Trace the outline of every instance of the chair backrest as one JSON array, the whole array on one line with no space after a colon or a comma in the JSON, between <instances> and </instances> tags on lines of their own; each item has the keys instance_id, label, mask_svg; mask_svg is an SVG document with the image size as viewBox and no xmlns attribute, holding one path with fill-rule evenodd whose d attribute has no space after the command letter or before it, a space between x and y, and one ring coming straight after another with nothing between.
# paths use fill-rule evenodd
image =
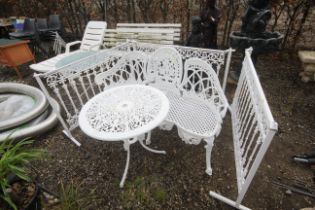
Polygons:
<instances>
[{"instance_id":1,"label":"chair backrest","mask_svg":"<svg viewBox=\"0 0 315 210\"><path fill-rule=\"evenodd\" d=\"M147 69L147 75L148 81L155 82L151 85L163 90L171 90L177 92L179 91L179 87L182 79L183 73L183 63L182 58L175 48L169 47L162 47L153 52L150 57Z\"/></svg>"},{"instance_id":2,"label":"chair backrest","mask_svg":"<svg viewBox=\"0 0 315 210\"><path fill-rule=\"evenodd\" d=\"M111 87L122 84L144 84L146 80L146 68L148 59L147 55L141 52L131 52L122 57L117 63L117 64L107 71L99 74L95 78L95 83L100 86L104 86L103 88Z\"/></svg>"},{"instance_id":3,"label":"chair backrest","mask_svg":"<svg viewBox=\"0 0 315 210\"><path fill-rule=\"evenodd\" d=\"M26 32L35 32L35 19L33 18L26 18L24 22L24 24L23 31Z\"/></svg>"},{"instance_id":4,"label":"chair backrest","mask_svg":"<svg viewBox=\"0 0 315 210\"><path fill-rule=\"evenodd\" d=\"M60 30L61 28L61 23L59 15L53 14L55 15L50 15L48 19L48 28L51 29Z\"/></svg>"},{"instance_id":5,"label":"chair backrest","mask_svg":"<svg viewBox=\"0 0 315 210\"><path fill-rule=\"evenodd\" d=\"M47 19L45 18L38 18L36 21L36 25L38 30L45 29L49 28L48 27L47 23Z\"/></svg>"},{"instance_id":6,"label":"chair backrest","mask_svg":"<svg viewBox=\"0 0 315 210\"><path fill-rule=\"evenodd\" d=\"M88 50L92 47L98 45L102 45L106 28L107 28L107 23L103 21L89 21L87 25L83 36L80 49L83 50ZM98 47L99 48L94 48L97 50L100 48Z\"/></svg>"},{"instance_id":7,"label":"chair backrest","mask_svg":"<svg viewBox=\"0 0 315 210\"><path fill-rule=\"evenodd\" d=\"M116 29L138 29L142 31L150 29L164 30L171 29L171 33L167 33L168 35L172 37L172 41L181 41L181 24L179 23L117 23Z\"/></svg>"},{"instance_id":8,"label":"chair backrest","mask_svg":"<svg viewBox=\"0 0 315 210\"><path fill-rule=\"evenodd\" d=\"M216 106L221 116L224 117L229 106L228 102L225 96L216 72L213 69L210 64L198 58L191 58L186 60L184 68L184 76L183 80L181 84L181 90L184 96L208 101Z\"/></svg>"},{"instance_id":9,"label":"chair backrest","mask_svg":"<svg viewBox=\"0 0 315 210\"><path fill-rule=\"evenodd\" d=\"M238 197L235 203L239 204L242 200L270 144L277 129L277 124L274 120L256 72L255 68L251 59L251 49L247 49L245 53L242 69L231 108L234 147L236 170L238 189Z\"/></svg>"}]
</instances>

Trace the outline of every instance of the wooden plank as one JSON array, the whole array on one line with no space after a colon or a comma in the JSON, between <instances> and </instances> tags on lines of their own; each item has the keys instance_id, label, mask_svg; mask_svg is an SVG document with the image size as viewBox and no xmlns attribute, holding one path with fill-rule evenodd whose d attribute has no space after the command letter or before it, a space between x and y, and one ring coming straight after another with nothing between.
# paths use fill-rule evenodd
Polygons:
<instances>
[{"instance_id":1,"label":"wooden plank","mask_svg":"<svg viewBox=\"0 0 315 210\"><path fill-rule=\"evenodd\" d=\"M107 29L104 36L105 37L104 44L106 46L115 46L119 43L124 43L127 39L134 40L141 42L164 44L170 45L174 44L174 41L180 41L181 36L180 31L181 24L150 24L142 23L138 24L118 23L116 29Z\"/></svg>"},{"instance_id":2,"label":"wooden plank","mask_svg":"<svg viewBox=\"0 0 315 210\"><path fill-rule=\"evenodd\" d=\"M175 24L171 23L117 23L117 28L120 27L153 27L160 28L164 27L173 28L181 28L181 24L179 23L173 23Z\"/></svg>"},{"instance_id":3,"label":"wooden plank","mask_svg":"<svg viewBox=\"0 0 315 210\"><path fill-rule=\"evenodd\" d=\"M172 29L159 29L143 28L117 28L117 32L122 32L139 33L161 33L170 34L174 34L174 30Z\"/></svg>"},{"instance_id":4,"label":"wooden plank","mask_svg":"<svg viewBox=\"0 0 315 210\"><path fill-rule=\"evenodd\" d=\"M181 31L181 24L170 24L150 23L152 24L144 23L117 23L117 28L151 28L168 29L174 29L175 32L180 33Z\"/></svg>"}]
</instances>

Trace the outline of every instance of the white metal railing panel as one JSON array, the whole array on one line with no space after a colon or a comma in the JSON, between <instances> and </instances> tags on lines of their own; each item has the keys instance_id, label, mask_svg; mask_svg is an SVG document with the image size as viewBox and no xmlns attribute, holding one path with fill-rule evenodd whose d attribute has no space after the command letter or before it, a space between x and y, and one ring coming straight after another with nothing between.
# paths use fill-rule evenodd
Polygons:
<instances>
[{"instance_id":1,"label":"white metal railing panel","mask_svg":"<svg viewBox=\"0 0 315 210\"><path fill-rule=\"evenodd\" d=\"M240 204L244 197L270 144L277 129L277 124L274 120L259 80L255 68L251 59L252 48L246 50L241 73L231 107L231 111L233 134L234 151L236 171L238 191L238 195L236 201L231 200L211 191L210 195L240 209L248 209Z\"/></svg>"}]
</instances>

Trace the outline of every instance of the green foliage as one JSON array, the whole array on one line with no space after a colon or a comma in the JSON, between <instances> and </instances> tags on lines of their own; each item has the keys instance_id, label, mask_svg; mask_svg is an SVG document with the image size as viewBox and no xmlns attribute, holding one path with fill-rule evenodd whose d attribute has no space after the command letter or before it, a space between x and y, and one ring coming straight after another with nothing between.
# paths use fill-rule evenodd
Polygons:
<instances>
[{"instance_id":1,"label":"green foliage","mask_svg":"<svg viewBox=\"0 0 315 210\"><path fill-rule=\"evenodd\" d=\"M41 150L37 149L26 148L24 147L33 143L33 140L25 139L15 144L14 145L13 140L9 140L5 141L0 144L0 188L1 186L0 193L0 197L6 202L14 209L17 210L16 205L12 201L9 195L8 190L10 186L9 182L8 177L12 173L16 175L20 178L26 181L30 181L30 177L28 175L29 169L28 167L31 161L38 159L45 153Z\"/></svg>"},{"instance_id":2,"label":"green foliage","mask_svg":"<svg viewBox=\"0 0 315 210\"><path fill-rule=\"evenodd\" d=\"M63 182L61 182L59 192L60 199L60 203L57 209L60 210L83 210L87 209L90 204L96 200L94 194L94 190L87 195L86 194L83 198L79 191L81 184L77 184L72 181L70 183L66 185L65 186Z\"/></svg>"},{"instance_id":3,"label":"green foliage","mask_svg":"<svg viewBox=\"0 0 315 210\"><path fill-rule=\"evenodd\" d=\"M149 208L153 206L159 206L163 205L166 201L167 197L167 192L161 187L159 183L161 183L153 176L149 176L151 177L138 177L132 182L128 182L126 183L123 191L120 198L121 198L122 205L124 209L145 209Z\"/></svg>"}]
</instances>

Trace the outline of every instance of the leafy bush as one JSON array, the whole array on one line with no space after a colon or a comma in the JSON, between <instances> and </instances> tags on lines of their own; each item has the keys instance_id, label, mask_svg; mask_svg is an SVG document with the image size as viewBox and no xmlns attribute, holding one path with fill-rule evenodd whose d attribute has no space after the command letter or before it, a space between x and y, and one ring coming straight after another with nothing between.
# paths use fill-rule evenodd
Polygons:
<instances>
[{"instance_id":1,"label":"leafy bush","mask_svg":"<svg viewBox=\"0 0 315 210\"><path fill-rule=\"evenodd\" d=\"M24 139L14 145L13 140L9 140L5 141L0 144L0 198L4 200L7 203L15 210L17 209L16 205L13 202L10 197L9 192L10 184L8 178L9 174L14 174L23 180L28 181L32 179L28 176L29 170L29 165L31 161L38 159L45 153L41 150L37 149L26 148L25 146L29 145L33 143L33 141L28 139Z\"/></svg>"}]
</instances>

